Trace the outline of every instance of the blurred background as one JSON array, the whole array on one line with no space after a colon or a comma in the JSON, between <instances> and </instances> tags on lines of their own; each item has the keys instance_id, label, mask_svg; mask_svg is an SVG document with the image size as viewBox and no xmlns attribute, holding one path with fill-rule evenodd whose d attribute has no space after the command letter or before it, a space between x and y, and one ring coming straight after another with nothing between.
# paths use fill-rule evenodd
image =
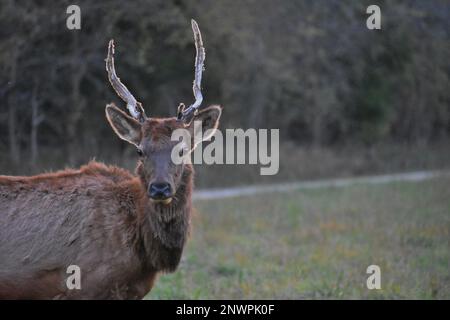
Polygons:
<instances>
[{"instance_id":1,"label":"blurred background","mask_svg":"<svg viewBox=\"0 0 450 320\"><path fill-rule=\"evenodd\" d=\"M337 0L293 1L248 0L186 1L182 0L90 1L23 1L1 0L0 8L0 173L25 175L83 164L93 158L133 170L136 162L135 150L115 136L104 117L105 104L112 102L124 107L108 83L104 63L109 39L116 39L116 72L151 116L174 116L179 103L192 104L194 48L189 19L195 18L201 29L206 50L206 67L203 80L204 106L218 103L224 107L220 128L280 128L280 171L277 176L260 177L259 166L198 166L196 183L199 188L218 187L423 170L444 170L450 167L450 4L447 0L347 1ZM156 297L361 297L368 293L364 289L365 266L354 269L361 281L343 284L347 271L362 254L362 265L367 266L373 260L369 248L378 249L380 262L387 269L395 260L399 279L393 279L385 297L449 297L449 179L412 186L362 187L340 191L326 190L233 201L199 203L199 212L220 211L200 220L183 269L155 291ZM366 9L371 3L381 6L382 30L368 30ZM81 7L81 30L67 30L66 7L75 3ZM201 258L198 246L223 246L227 251L202 250L211 254ZM315 277L299 284L291 279L315 271ZM219 281L209 287L190 288L213 278ZM426 282L407 286L407 275ZM413 265L407 262L411 252L419 252ZM269 231L276 238L258 238ZM289 273L293 275L278 279L276 275ZM264 270L256 274L255 265ZM219 226L228 226L226 234ZM382 209L372 212L382 202Z\"/></svg>"},{"instance_id":2,"label":"blurred background","mask_svg":"<svg viewBox=\"0 0 450 320\"><path fill-rule=\"evenodd\" d=\"M368 1L219 1L108 1L104 2L78 1L81 11L81 30L68 30L66 9L72 1L41 1L23 2L3 0L0 5L0 169L3 174L28 174L82 164L93 158L134 169L135 151L116 137L105 120L103 107L112 101L124 107L108 83L104 63L109 38L116 40L116 68L119 76L152 116L173 116L179 103L193 103L192 90L194 51L190 19L195 18L201 27L207 53L203 84L204 106L215 103L225 107L220 128L279 128L281 136L281 167L279 175L262 179L258 168L241 166L205 166L199 169L198 185L204 187L281 180L445 167L449 165L450 109L450 7L448 1L377 1L382 8L382 31L368 30L366 25Z\"/></svg>"}]
</instances>

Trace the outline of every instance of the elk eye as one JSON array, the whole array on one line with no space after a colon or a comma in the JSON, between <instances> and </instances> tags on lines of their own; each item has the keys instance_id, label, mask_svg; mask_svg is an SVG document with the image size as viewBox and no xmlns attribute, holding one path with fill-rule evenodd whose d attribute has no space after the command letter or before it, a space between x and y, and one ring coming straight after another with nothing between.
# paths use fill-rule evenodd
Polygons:
<instances>
[{"instance_id":1,"label":"elk eye","mask_svg":"<svg viewBox=\"0 0 450 320\"><path fill-rule=\"evenodd\" d=\"M137 153L141 158L143 155L143 151L141 149L137 149Z\"/></svg>"}]
</instances>

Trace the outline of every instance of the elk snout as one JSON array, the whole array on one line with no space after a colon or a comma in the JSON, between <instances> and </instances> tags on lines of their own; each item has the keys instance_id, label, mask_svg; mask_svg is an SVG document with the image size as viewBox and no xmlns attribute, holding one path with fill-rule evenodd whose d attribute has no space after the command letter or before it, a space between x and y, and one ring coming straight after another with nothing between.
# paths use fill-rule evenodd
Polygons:
<instances>
[{"instance_id":1,"label":"elk snout","mask_svg":"<svg viewBox=\"0 0 450 320\"><path fill-rule=\"evenodd\" d=\"M151 199L157 202L162 202L166 204L170 203L172 195L172 189L170 184L165 182L159 182L157 183L151 183L148 190L148 194Z\"/></svg>"}]
</instances>

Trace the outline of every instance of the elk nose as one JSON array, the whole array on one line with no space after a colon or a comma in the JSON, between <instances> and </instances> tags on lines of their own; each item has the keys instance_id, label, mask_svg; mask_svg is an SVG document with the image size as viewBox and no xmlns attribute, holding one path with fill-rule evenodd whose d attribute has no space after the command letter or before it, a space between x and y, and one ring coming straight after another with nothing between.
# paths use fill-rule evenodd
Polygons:
<instances>
[{"instance_id":1,"label":"elk nose","mask_svg":"<svg viewBox=\"0 0 450 320\"><path fill-rule=\"evenodd\" d=\"M172 196L171 187L169 183L152 183L149 188L149 191L148 191L150 198L159 200L164 199L170 198Z\"/></svg>"}]
</instances>

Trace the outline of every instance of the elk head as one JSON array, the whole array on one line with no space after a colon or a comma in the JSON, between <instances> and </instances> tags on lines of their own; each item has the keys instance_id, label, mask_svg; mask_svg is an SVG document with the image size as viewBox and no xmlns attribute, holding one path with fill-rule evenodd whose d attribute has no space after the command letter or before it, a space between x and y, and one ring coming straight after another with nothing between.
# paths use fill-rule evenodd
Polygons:
<instances>
[{"instance_id":1,"label":"elk head","mask_svg":"<svg viewBox=\"0 0 450 320\"><path fill-rule=\"evenodd\" d=\"M202 102L203 98L201 91L201 80L205 57L205 52L199 27L195 21L191 20L196 49L195 68L195 78L193 84L193 90L195 102L186 109L184 104L179 105L176 117L166 118L157 118L147 117L141 103L137 101L127 88L116 75L114 63L114 40L109 41L108 54L106 60L106 68L110 83L120 98L126 102L130 116L112 104L106 105L106 117L116 134L122 139L134 145L139 156L137 171L142 183L146 187L149 198L156 203L169 204L180 185L186 163L176 164L171 159L172 150L178 142L171 140L172 132L177 129L188 129L191 137L195 137L198 133L193 131L201 127L202 132L210 129L204 139L210 138L217 127L221 113L221 106L212 106L200 111L198 110ZM179 149L180 156L188 156L195 146L193 143L191 150ZM194 126L195 121L201 121L202 126Z\"/></svg>"}]
</instances>

